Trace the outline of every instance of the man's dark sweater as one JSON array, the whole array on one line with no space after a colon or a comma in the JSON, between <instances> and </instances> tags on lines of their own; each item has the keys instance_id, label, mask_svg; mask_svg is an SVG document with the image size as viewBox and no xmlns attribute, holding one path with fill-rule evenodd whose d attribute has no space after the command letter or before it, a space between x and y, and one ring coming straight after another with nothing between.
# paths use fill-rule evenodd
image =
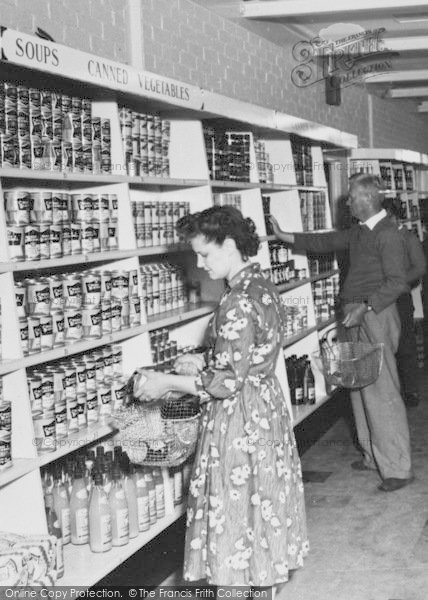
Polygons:
<instances>
[{"instance_id":1,"label":"man's dark sweater","mask_svg":"<svg viewBox=\"0 0 428 600\"><path fill-rule=\"evenodd\" d=\"M408 290L406 283L405 257L406 253L403 239L396 226L385 216L371 231L366 225L354 225L348 230L320 233L295 233L294 249L299 250L307 250L317 253L322 253L349 248L350 260L349 270L341 292L342 303L361 303L367 300L377 314L396 301L399 295Z\"/></svg>"}]
</instances>

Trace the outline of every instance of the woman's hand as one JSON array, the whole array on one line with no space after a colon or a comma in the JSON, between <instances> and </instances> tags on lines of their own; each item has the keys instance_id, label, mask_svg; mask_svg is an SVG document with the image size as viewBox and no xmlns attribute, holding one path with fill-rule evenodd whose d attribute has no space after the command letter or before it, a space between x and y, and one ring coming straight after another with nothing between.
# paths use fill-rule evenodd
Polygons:
<instances>
[{"instance_id":1,"label":"woman's hand","mask_svg":"<svg viewBox=\"0 0 428 600\"><path fill-rule=\"evenodd\" d=\"M205 368L206 364L204 355L201 353L197 353L193 354L185 354L177 358L174 364L174 369L177 374L184 375L196 375Z\"/></svg>"},{"instance_id":2,"label":"woman's hand","mask_svg":"<svg viewBox=\"0 0 428 600\"><path fill-rule=\"evenodd\" d=\"M160 399L170 391L170 387L167 375L163 373L149 370L141 369L138 373L134 380L134 384L133 393L136 398L141 401L152 401Z\"/></svg>"}]
</instances>

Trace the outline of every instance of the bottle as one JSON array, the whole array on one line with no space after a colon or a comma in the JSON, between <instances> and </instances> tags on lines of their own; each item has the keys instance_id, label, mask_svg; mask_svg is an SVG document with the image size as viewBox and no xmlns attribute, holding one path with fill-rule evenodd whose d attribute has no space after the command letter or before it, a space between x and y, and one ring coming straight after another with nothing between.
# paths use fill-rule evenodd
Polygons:
<instances>
[{"instance_id":1,"label":"bottle","mask_svg":"<svg viewBox=\"0 0 428 600\"><path fill-rule=\"evenodd\" d=\"M182 472L180 467L176 467L172 469L173 485L173 502L175 506L180 505L183 501L183 483Z\"/></svg>"},{"instance_id":2,"label":"bottle","mask_svg":"<svg viewBox=\"0 0 428 600\"><path fill-rule=\"evenodd\" d=\"M91 551L96 553L105 552L112 548L112 520L110 508L108 500L102 484L103 480L102 473L98 472L94 472L94 480L89 508L89 541Z\"/></svg>"},{"instance_id":3,"label":"bottle","mask_svg":"<svg viewBox=\"0 0 428 600\"><path fill-rule=\"evenodd\" d=\"M156 514L158 520L165 516L165 506L164 483L162 473L160 468L153 468L152 472L155 486L156 504Z\"/></svg>"},{"instance_id":4,"label":"bottle","mask_svg":"<svg viewBox=\"0 0 428 600\"><path fill-rule=\"evenodd\" d=\"M89 450L86 454L85 463L87 469L90 474L92 474L96 458L95 456L95 452L93 450Z\"/></svg>"},{"instance_id":5,"label":"bottle","mask_svg":"<svg viewBox=\"0 0 428 600\"><path fill-rule=\"evenodd\" d=\"M304 403L303 386L304 367L302 363L302 359L300 358L295 361L295 404L300 405Z\"/></svg>"},{"instance_id":6,"label":"bottle","mask_svg":"<svg viewBox=\"0 0 428 600\"><path fill-rule=\"evenodd\" d=\"M127 544L129 541L129 515L127 502L124 490L122 486L120 469L114 468L112 476L113 478L111 489L108 498L112 520L112 546L121 546Z\"/></svg>"},{"instance_id":7,"label":"bottle","mask_svg":"<svg viewBox=\"0 0 428 600\"><path fill-rule=\"evenodd\" d=\"M154 525L157 521L156 512L156 495L155 486L152 474L149 468L144 468L144 475L147 487L149 500L149 520L150 526Z\"/></svg>"},{"instance_id":8,"label":"bottle","mask_svg":"<svg viewBox=\"0 0 428 600\"><path fill-rule=\"evenodd\" d=\"M128 507L129 519L129 538L134 538L138 536L139 532L138 507L137 495L137 491L134 479L131 473L130 467L128 471L129 472L125 473L123 486L124 488L127 503Z\"/></svg>"},{"instance_id":9,"label":"bottle","mask_svg":"<svg viewBox=\"0 0 428 600\"><path fill-rule=\"evenodd\" d=\"M286 358L286 365L287 375L290 393L291 404L294 405L296 404L296 372L295 365L294 356Z\"/></svg>"},{"instance_id":10,"label":"bottle","mask_svg":"<svg viewBox=\"0 0 428 600\"><path fill-rule=\"evenodd\" d=\"M135 469L132 464L130 467L130 473L133 478L136 485L139 532L146 531L150 528L149 507L149 497L148 490L144 474L142 471Z\"/></svg>"},{"instance_id":11,"label":"bottle","mask_svg":"<svg viewBox=\"0 0 428 600\"><path fill-rule=\"evenodd\" d=\"M89 542L89 533L88 516L89 518L88 494L82 471L78 468L76 468L70 499L70 514L71 536L71 544L81 545Z\"/></svg>"},{"instance_id":12,"label":"bottle","mask_svg":"<svg viewBox=\"0 0 428 600\"><path fill-rule=\"evenodd\" d=\"M112 481L112 476L111 467L109 462L104 461L103 460L102 465L103 486L107 495L109 495L111 489Z\"/></svg>"},{"instance_id":13,"label":"bottle","mask_svg":"<svg viewBox=\"0 0 428 600\"><path fill-rule=\"evenodd\" d=\"M64 573L63 543L62 534L58 517L54 509L54 500L52 494L48 493L45 497L45 506L47 523L48 533L53 536L55 536L57 541L56 546L56 570L57 578L63 577Z\"/></svg>"},{"instance_id":14,"label":"bottle","mask_svg":"<svg viewBox=\"0 0 428 600\"><path fill-rule=\"evenodd\" d=\"M310 362L307 358L306 363L304 377L304 402L308 404L315 404L315 380L311 366Z\"/></svg>"},{"instance_id":15,"label":"bottle","mask_svg":"<svg viewBox=\"0 0 428 600\"><path fill-rule=\"evenodd\" d=\"M70 501L68 491L62 481L60 468L56 468L55 481L52 491L55 511L60 520L63 542L64 545L68 544L71 540L70 517Z\"/></svg>"}]
</instances>

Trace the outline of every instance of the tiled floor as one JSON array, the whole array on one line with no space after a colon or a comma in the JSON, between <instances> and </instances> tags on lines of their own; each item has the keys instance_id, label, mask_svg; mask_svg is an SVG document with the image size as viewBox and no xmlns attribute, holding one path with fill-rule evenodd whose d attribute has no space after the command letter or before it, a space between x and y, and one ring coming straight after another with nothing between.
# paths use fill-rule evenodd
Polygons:
<instances>
[{"instance_id":1,"label":"tiled floor","mask_svg":"<svg viewBox=\"0 0 428 600\"><path fill-rule=\"evenodd\" d=\"M309 477L305 484L307 515L311 550L303 569L294 573L289 583L284 586L277 598L283 600L428 600L428 378L425 374L421 382L421 393L423 400L419 406L408 411L412 442L415 482L404 489L391 493L382 493L376 489L380 481L376 472L358 472L351 469L350 463L358 457L344 419L340 419L325 435L304 454L302 461L304 472L332 473L322 482L323 477Z\"/></svg>"},{"instance_id":2,"label":"tiled floor","mask_svg":"<svg viewBox=\"0 0 428 600\"><path fill-rule=\"evenodd\" d=\"M341 405L345 409L349 402L342 397L316 412L312 424L308 419L296 433L303 451L302 462L304 471L307 514L311 550L303 569L295 572L276 598L280 600L428 600L428 372L420 378L422 402L419 406L408 411L412 439L415 482L402 490L385 494L376 489L380 482L376 472L359 472L351 469L350 463L358 458L346 417L329 419L328 411L336 415ZM183 524L183 519L165 535L162 544L158 539L109 576L105 583L113 585L146 585L160 582L167 574L179 570L182 560ZM324 435L319 436L320 423L324 423ZM162 565L162 572L156 576L156 565ZM348 410L342 410L343 416L349 414Z\"/></svg>"}]
</instances>

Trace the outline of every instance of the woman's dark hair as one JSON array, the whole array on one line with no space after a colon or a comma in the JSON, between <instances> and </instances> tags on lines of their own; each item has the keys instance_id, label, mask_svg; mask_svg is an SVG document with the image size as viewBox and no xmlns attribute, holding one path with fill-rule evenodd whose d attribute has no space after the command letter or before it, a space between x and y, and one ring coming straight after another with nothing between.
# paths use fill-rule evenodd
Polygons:
<instances>
[{"instance_id":1,"label":"woman's dark hair","mask_svg":"<svg viewBox=\"0 0 428 600\"><path fill-rule=\"evenodd\" d=\"M237 209L231 206L214 206L203 211L187 215L179 219L176 226L177 231L180 237L189 240L199 235L205 236L206 240L221 245L226 238L232 238L235 242L236 246L244 260L251 256L256 255L259 247L259 237L256 232L256 228L252 219L243 217L242 213Z\"/></svg>"}]
</instances>

